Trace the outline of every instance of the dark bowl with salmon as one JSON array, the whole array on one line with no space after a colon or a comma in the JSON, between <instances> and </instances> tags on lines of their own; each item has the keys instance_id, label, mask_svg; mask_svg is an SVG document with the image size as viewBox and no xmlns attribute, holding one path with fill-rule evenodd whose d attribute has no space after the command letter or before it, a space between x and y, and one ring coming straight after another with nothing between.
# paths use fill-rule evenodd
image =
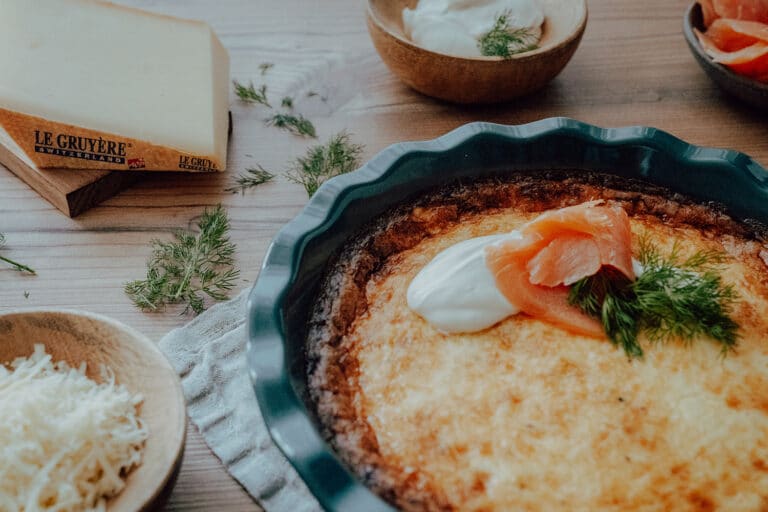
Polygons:
<instances>
[{"instance_id":1,"label":"dark bowl with salmon","mask_svg":"<svg viewBox=\"0 0 768 512\"><path fill-rule=\"evenodd\" d=\"M303 211L283 228L273 240L248 301L248 363L255 393L271 436L326 511L439 510L505 510L488 501L506 477L501 468L460 466L444 471L432 470L436 459L484 461L505 442L505 431L491 428L497 409L479 411L489 420L467 427L463 422L488 395L498 396L504 390L475 381L459 401L467 411L424 408L421 445L400 445L399 453L413 455L425 468L405 466L383 456L389 434L367 428L385 416L395 419L394 426L416 398L420 365L450 357L467 362L442 375L446 386L482 361L493 366L500 356L487 345L449 355L450 341L426 340L403 360L401 352L380 352L371 374L339 349L343 335L353 330L363 338L385 332L396 340L399 336L387 322L374 322L361 306L377 295L385 312L402 292L387 282L403 276L376 274L394 261L405 267L424 258L412 249L426 242L430 251L437 251L441 234L470 232L487 211L514 219L538 211L600 198L622 206L634 218L652 219L650 229L660 237L681 222L688 234L709 243L743 232L743 246L759 272L758 242L746 239L768 224L768 172L749 156L735 151L694 146L653 127L602 128L566 118L552 118L517 126L473 122L432 141L401 143L388 147L355 172L332 179L318 190ZM607 397L600 407L621 408L621 420L591 452L596 458L611 435L642 437L643 449L672 449L662 435L673 418L646 425L650 406L622 395ZM559 496L589 494L600 479L609 479L619 466L607 467L567 490L550 477L529 478L501 491L517 505L521 510L545 507ZM644 511L723 504L706 486L690 488L674 475L698 476L692 467L679 462L671 477L666 474L654 486L664 497L639 496L634 506L649 505ZM384 384L415 374L413 397L407 393L360 417L359 405L347 395L353 379ZM572 385L580 380L575 361L559 364L548 377L544 367L522 363L537 354L520 352L520 365L510 364L508 372L528 371L552 385ZM438 415L457 427L455 435L476 432L476 443L449 446L442 437L429 433ZM592 509L619 510L631 490L614 488L612 501L594 501ZM636 369L614 350L616 383ZM542 439L549 434L535 425L519 425L529 440ZM424 404L441 399L441 388L420 391ZM643 463L621 453L621 472ZM533 489L548 490L544 502L531 499ZM529 466L531 473L563 464ZM530 444L516 448L529 455L537 450ZM695 226L709 231L706 239L694 233ZM664 352L667 366L676 367L670 352ZM732 469L724 460L714 464L726 472ZM705 360L715 368L723 362L713 357ZM569 510L566 498L553 509ZM754 461L746 469L760 474ZM566 407L575 407L582 399L573 399ZM684 487L666 489L672 481ZM741 485L734 471L732 485ZM598 416L587 420L611 422ZM651 384L664 380L648 376ZM583 447L573 440L572 450ZM473 378L485 378L481 370Z\"/></svg>"},{"instance_id":2,"label":"dark bowl with salmon","mask_svg":"<svg viewBox=\"0 0 768 512\"><path fill-rule=\"evenodd\" d=\"M684 37L696 61L712 81L726 93L750 105L768 111L768 24L765 28L751 24L757 22L734 20L720 21L716 28L720 27L717 40L727 49L731 49L748 44L755 45L752 38L742 40L742 36L728 24L734 24L739 28L756 28L760 31L764 31L765 49L760 48L761 44L757 42L757 47L725 52L721 52L717 47L709 46L710 52L718 55L721 62L737 62L736 69L743 68L743 74L738 73L723 63L716 62L701 42L711 41L702 35L707 33L707 17L714 14L705 14L705 9L700 2L694 2L686 11L683 24ZM755 57L739 56L748 52L755 52Z\"/></svg>"}]
</instances>

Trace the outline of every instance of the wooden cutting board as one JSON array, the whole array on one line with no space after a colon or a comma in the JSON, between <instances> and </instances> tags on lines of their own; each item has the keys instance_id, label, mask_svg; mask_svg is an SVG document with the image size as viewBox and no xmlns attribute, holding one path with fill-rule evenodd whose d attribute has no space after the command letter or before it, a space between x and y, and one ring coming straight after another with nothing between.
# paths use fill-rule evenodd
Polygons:
<instances>
[{"instance_id":1,"label":"wooden cutting board","mask_svg":"<svg viewBox=\"0 0 768 512\"><path fill-rule=\"evenodd\" d=\"M45 169L37 168L6 132L0 128L0 163L25 182L64 214L73 217L98 204L134 183L142 173L106 171Z\"/></svg>"}]
</instances>

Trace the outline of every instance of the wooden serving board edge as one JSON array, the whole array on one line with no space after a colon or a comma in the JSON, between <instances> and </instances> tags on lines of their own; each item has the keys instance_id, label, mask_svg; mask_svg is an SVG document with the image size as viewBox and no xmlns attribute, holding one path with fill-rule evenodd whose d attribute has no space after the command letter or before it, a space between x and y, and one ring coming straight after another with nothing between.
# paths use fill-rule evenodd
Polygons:
<instances>
[{"instance_id":1,"label":"wooden serving board edge","mask_svg":"<svg viewBox=\"0 0 768 512\"><path fill-rule=\"evenodd\" d=\"M20 154L21 149L13 150L13 142L5 132L0 129L0 163L6 167L56 208L69 217L74 217L105 200L137 181L141 173L108 171L40 169L27 161L26 155Z\"/></svg>"}]
</instances>

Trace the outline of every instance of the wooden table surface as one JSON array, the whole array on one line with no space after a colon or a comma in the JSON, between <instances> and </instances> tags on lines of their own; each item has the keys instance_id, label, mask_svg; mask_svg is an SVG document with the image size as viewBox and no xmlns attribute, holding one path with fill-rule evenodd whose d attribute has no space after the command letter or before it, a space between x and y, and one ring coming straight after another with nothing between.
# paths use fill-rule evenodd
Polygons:
<instances>
[{"instance_id":1,"label":"wooden table surface","mask_svg":"<svg viewBox=\"0 0 768 512\"><path fill-rule=\"evenodd\" d=\"M363 0L120 0L126 4L175 15L208 20L230 52L232 77L244 82L267 83L273 104L285 95L296 96L296 109L314 121L322 140L345 128L366 147L365 159L394 142L434 138L468 121L483 120L515 124L552 116L567 116L603 126L648 125L658 127L696 144L738 149L768 166L768 127L764 115L723 96L697 67L680 33L686 0L589 0L590 15L585 37L573 60L559 77L541 92L512 104L474 108L444 104L415 93L398 82L379 60L366 33ZM233 98L231 106L234 123L228 174L210 176L179 175L151 177L76 219L65 218L8 171L0 167L0 231L8 237L3 254L36 268L38 276L24 276L10 270L0 270L0 312L17 307L46 307L77 308L105 314L134 326L155 340L189 320L174 310L153 314L139 312L122 292L125 281L143 277L151 238L167 238L174 229L192 226L205 207L222 203L229 209L242 277L239 288L251 286L271 238L308 200L303 188L280 178L242 196L224 192L233 174L258 163L278 173L311 143L264 125L266 109L244 105ZM260 510L257 504L231 479L191 426L181 473L167 510ZM263 61L276 64L263 78L258 67ZM311 90L320 95L306 97Z\"/></svg>"}]
</instances>

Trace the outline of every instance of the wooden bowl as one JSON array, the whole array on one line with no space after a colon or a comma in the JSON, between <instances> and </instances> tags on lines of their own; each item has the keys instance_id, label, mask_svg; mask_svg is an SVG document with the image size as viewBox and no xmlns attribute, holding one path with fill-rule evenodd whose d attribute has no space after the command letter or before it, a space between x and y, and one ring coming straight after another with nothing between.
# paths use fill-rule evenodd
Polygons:
<instances>
[{"instance_id":1,"label":"wooden bowl","mask_svg":"<svg viewBox=\"0 0 768 512\"><path fill-rule=\"evenodd\" d=\"M385 64L406 84L423 94L456 103L493 103L507 101L533 92L541 88L554 78L565 66L576 51L587 24L587 9L586 0L540 0L546 16L538 49L514 55L507 59L496 57L468 58L437 53L418 46L406 37L403 26L402 9L415 7L417 0L368 0L367 23L374 45Z\"/></svg>"},{"instance_id":2,"label":"wooden bowl","mask_svg":"<svg viewBox=\"0 0 768 512\"><path fill-rule=\"evenodd\" d=\"M684 35L690 49L696 60L711 80L715 82L722 90L750 105L763 110L768 110L768 84L735 73L725 66L715 62L711 58L702 47L693 30L695 28L702 32L705 30L701 6L695 1L688 9L684 18L683 27Z\"/></svg>"},{"instance_id":3,"label":"wooden bowl","mask_svg":"<svg viewBox=\"0 0 768 512\"><path fill-rule=\"evenodd\" d=\"M104 364L113 370L117 381L133 393L140 393L145 397L139 413L149 430L141 464L130 473L123 491L108 502L108 512L127 512L146 511L160 506L168 496L180 468L184 445L186 426L185 402L176 373L154 343L136 331L109 318L89 313L70 311L48 311L37 310L12 312L0 315L0 363L7 363L18 357L28 357L33 351L34 343L43 343L55 362L62 360L75 367L85 360L89 377L98 381L100 364Z\"/></svg>"}]
</instances>

